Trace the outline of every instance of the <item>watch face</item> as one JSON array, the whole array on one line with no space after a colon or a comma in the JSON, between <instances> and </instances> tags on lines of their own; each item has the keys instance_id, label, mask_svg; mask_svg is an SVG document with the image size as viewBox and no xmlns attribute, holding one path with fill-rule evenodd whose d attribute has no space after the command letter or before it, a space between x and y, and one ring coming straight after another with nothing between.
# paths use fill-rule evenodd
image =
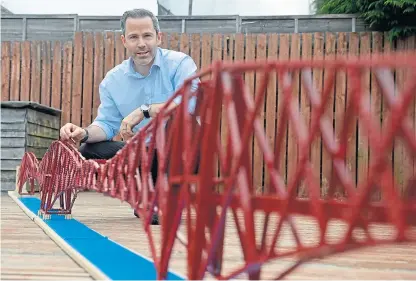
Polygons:
<instances>
[{"instance_id":1,"label":"watch face","mask_svg":"<svg viewBox=\"0 0 416 281\"><path fill-rule=\"evenodd\" d=\"M147 111L149 110L149 106L145 104L143 104L143 106L142 104L140 108L142 109L140 110Z\"/></svg>"}]
</instances>

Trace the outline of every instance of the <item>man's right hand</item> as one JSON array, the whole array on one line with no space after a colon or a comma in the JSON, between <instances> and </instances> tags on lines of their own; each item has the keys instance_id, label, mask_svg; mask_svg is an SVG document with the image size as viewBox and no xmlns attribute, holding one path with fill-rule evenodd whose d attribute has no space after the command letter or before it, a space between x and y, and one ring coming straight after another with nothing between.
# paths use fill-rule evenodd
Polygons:
<instances>
[{"instance_id":1,"label":"man's right hand","mask_svg":"<svg viewBox=\"0 0 416 281\"><path fill-rule=\"evenodd\" d=\"M71 123L66 123L60 130L60 136L62 140L67 140L72 139L76 142L78 142L84 138L86 134L85 130L82 128L75 125Z\"/></svg>"}]
</instances>

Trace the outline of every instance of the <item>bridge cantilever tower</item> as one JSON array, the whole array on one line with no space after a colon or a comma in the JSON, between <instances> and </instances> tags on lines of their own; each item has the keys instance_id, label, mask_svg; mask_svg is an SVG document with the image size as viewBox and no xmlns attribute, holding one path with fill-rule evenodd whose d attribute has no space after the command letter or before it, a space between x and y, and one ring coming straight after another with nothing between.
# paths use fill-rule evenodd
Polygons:
<instances>
[{"instance_id":1,"label":"bridge cantilever tower","mask_svg":"<svg viewBox=\"0 0 416 281\"><path fill-rule=\"evenodd\" d=\"M47 216L52 213L70 214L77 192L89 189L128 202L140 215L159 277L165 279L174 243L177 239L187 247L188 279L203 279L207 273L220 279L230 279L246 272L250 279L260 280L262 266L274 259L293 257L295 262L280 272L276 272L275 278L282 278L306 261L361 247L416 240L416 217L415 174L405 179L407 186L404 192L399 192L388 155L394 142L399 140L405 143L406 152L414 162L416 151L415 122L406 114L415 103L416 91L416 55L412 53L398 53L362 58L310 61L273 61L236 63L232 64L216 62L208 69L187 80L170 100L181 96L182 103L173 110L163 109L158 116L139 132L110 160L85 160L71 144L60 141L54 142L40 163L31 153L24 154L18 185L21 194L24 182L37 180L41 193L41 213ZM368 139L370 154L368 176L357 183L353 180L346 163L348 139L357 121ZM268 83L273 77L283 89L283 103L278 105L281 116L276 122L276 141L270 144L259 116ZM340 133L335 137L333 122L325 113L333 107L329 102L336 75L340 72L345 73L350 87ZM224 230L227 216L235 221L245 262L224 274ZM322 195L320 183L310 161L311 146L318 136L322 141L322 148L330 155L332 168L328 192ZM270 189L262 195L254 193L251 174L253 168L249 152L249 142L254 135L263 156ZM382 126L368 103L368 95L361 82L363 71L371 69L374 74L388 115L383 120ZM286 181L281 172L283 138L289 124L294 128L299 153L297 165ZM292 94L294 75L300 75L300 82L311 106L310 122L303 117ZM297 216L308 216L317 224L317 239L311 241L300 236L297 227ZM161 246L159 252L150 226L153 211L161 215ZM244 84L243 75L252 70L262 77L255 93L249 93ZM330 220L338 220L344 222L345 230L336 242L328 236ZM328 73L322 92L315 88L311 75L314 69L325 69ZM278 243L285 224L294 238L296 244L289 249L280 249ZM405 82L400 92L395 85L392 70L401 69L406 72ZM150 163L155 152L158 158L158 177L156 183L151 180ZM191 92L191 82L194 77L210 76L202 82L197 92ZM220 115L226 118L225 138L220 135ZM373 231L388 225L393 231L389 234ZM303 197L298 196L298 187L302 183L308 193ZM186 223L186 237L178 232L180 223ZM381 192L381 200L372 199L373 192ZM260 222L256 219L256 213L262 213L265 219ZM277 217L276 222L272 222L271 216ZM188 107L196 109L191 114ZM261 223L261 231L255 226ZM55 202L61 203L54 209Z\"/></svg>"}]
</instances>

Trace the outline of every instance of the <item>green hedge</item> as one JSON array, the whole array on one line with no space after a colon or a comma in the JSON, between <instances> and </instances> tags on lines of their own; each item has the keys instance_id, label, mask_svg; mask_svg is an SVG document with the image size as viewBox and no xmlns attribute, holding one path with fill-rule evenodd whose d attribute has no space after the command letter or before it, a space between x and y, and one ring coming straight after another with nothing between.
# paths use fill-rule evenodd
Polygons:
<instances>
[{"instance_id":1,"label":"green hedge","mask_svg":"<svg viewBox=\"0 0 416 281\"><path fill-rule=\"evenodd\" d=\"M371 27L378 31L388 31L391 40L402 39L416 34L416 0L315 0L314 3L318 14L359 14Z\"/></svg>"}]
</instances>

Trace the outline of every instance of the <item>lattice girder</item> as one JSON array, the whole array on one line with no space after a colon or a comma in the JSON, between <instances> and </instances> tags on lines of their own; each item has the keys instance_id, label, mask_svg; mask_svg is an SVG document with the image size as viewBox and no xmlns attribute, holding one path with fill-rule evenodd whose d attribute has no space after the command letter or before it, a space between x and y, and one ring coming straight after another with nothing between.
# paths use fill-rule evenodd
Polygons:
<instances>
[{"instance_id":1,"label":"lattice girder","mask_svg":"<svg viewBox=\"0 0 416 281\"><path fill-rule=\"evenodd\" d=\"M338 58L334 60L294 61L262 61L238 63L214 62L210 68L187 80L169 101L181 96L182 103L174 109L168 110L168 105L144 128L140 131L110 160L85 160L71 144L60 141L54 142L40 163L29 152L23 157L19 182L20 190L25 181L37 181L41 189L41 211L46 214L53 212L70 214L77 191L91 189L129 203L139 214L158 273L158 279L166 276L174 244L178 239L187 249L188 279L203 279L207 273L220 279L231 279L245 272L251 280L262 279L262 266L273 260L292 257L297 261L276 274L275 278L283 278L301 264L312 259L361 247L415 240L416 210L415 179L413 174L404 180L408 182L405 192L401 194L397 185L397 177L392 171L390 155L395 141L402 140L413 164L416 152L415 125L407 114L415 109L416 77L416 55L412 53L399 53L368 58ZM370 156L367 175L356 183L347 164L349 138L357 125L368 142ZM262 113L268 85L272 80L281 85L282 102L278 105L279 117L276 123L276 137L270 140L266 133ZM241 244L243 264L224 268L226 224L231 220L236 226L236 231ZM344 73L349 86L346 95L346 108L335 118L342 118L337 129L327 113L332 109L331 98L338 73ZM323 193L320 177L311 161L311 148L317 139L322 140L322 150L329 155L331 168L327 192ZM375 112L371 110L369 93L364 89L362 81L363 73L372 70L387 113L381 125ZM253 184L253 163L250 145L254 140L264 160L264 173L268 180L269 189L262 194L257 193ZM298 150L297 158L285 179L282 159L285 155L285 139L290 129L293 136L291 140ZM298 216L307 216L316 224L317 238L313 243L301 235ZM294 84L298 80L303 90L304 99L310 107L309 117L304 116L294 95ZM345 229L336 243L329 237L330 223L334 220L344 221ZM388 237L378 238L371 229L378 224L391 225L395 232ZM244 74L254 71L259 78L255 93L251 93L244 83ZM160 243L150 227L153 212L161 214ZM312 71L326 70L327 74L322 89L317 89L312 78ZM396 88L392 71L400 68L405 70L405 83ZM279 244L285 232L292 235L294 243L289 250ZM154 156L158 159L158 180L153 184L150 168ZM203 80L196 92L191 92L191 81L197 77L211 77ZM382 199L378 201L372 199L374 191L382 193ZM59 197L61 205L59 210L51 208ZM261 213L265 219L259 223L256 213ZM186 235L181 234L180 227L186 224ZM299 196L300 185L304 192ZM191 114L189 108L196 108Z\"/></svg>"}]
</instances>

